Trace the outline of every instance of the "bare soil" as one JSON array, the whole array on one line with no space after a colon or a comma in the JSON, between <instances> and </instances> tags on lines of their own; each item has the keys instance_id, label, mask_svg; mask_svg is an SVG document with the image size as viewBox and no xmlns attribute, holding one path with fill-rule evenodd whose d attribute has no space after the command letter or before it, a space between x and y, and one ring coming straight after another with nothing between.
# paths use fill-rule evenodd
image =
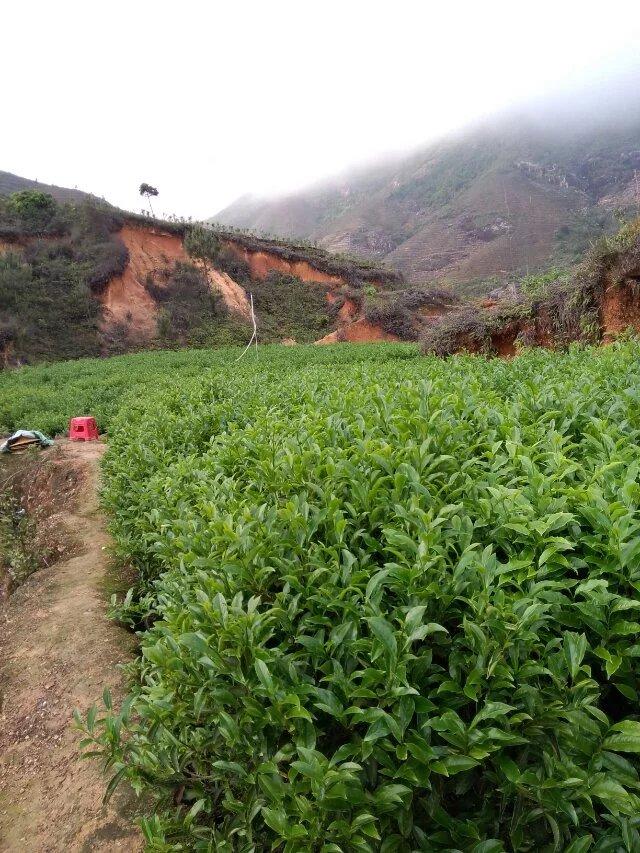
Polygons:
<instances>
[{"instance_id":1,"label":"bare soil","mask_svg":"<svg viewBox=\"0 0 640 853\"><path fill-rule=\"evenodd\" d=\"M356 343L370 343L400 340L397 336L386 332L379 326L371 323L364 318L362 318L350 323L327 335L315 342L316 345L332 344L341 342Z\"/></svg>"},{"instance_id":2,"label":"bare soil","mask_svg":"<svg viewBox=\"0 0 640 853\"><path fill-rule=\"evenodd\" d=\"M129 253L129 261L123 274L115 277L109 282L101 296L103 307L103 328L107 331L119 325L125 326L137 341L149 340L156 336L158 305L144 285L148 275L162 285L165 274L174 266L175 262L194 263L184 249L183 241L179 236L144 227L125 225L119 233ZM226 307L230 312L248 320L250 316L249 303L244 289L226 274L207 268L206 272L211 289L220 293Z\"/></svg>"},{"instance_id":3,"label":"bare soil","mask_svg":"<svg viewBox=\"0 0 640 853\"><path fill-rule=\"evenodd\" d=\"M141 851L142 839L133 826L135 802L131 793L118 791L108 806L101 805L106 783L98 761L81 759L77 744L81 736L72 726L72 711L77 707L84 713L108 685L117 700L123 694L123 678L117 666L133 656L134 637L107 620L105 586L109 573L108 538L97 503L98 463L106 446L97 442L60 442L41 454L42 483L50 483L55 492L39 494L41 500L51 499L59 524L64 524L75 540L74 557L64 554L61 560L35 573L13 594L0 614L0 850L4 853L57 853L61 851Z\"/></svg>"},{"instance_id":4,"label":"bare soil","mask_svg":"<svg viewBox=\"0 0 640 853\"><path fill-rule=\"evenodd\" d=\"M294 276L305 282L314 282L340 286L347 283L341 276L327 273L316 268L306 261L291 261L265 251L253 251L230 240L225 240L223 245L248 264L253 279L264 280L272 271Z\"/></svg>"}]
</instances>

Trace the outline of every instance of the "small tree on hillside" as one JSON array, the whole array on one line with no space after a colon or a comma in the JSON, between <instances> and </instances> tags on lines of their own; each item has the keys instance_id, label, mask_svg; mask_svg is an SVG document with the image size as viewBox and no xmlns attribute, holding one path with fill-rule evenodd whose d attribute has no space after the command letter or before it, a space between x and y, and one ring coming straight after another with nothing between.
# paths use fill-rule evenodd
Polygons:
<instances>
[{"instance_id":1,"label":"small tree on hillside","mask_svg":"<svg viewBox=\"0 0 640 853\"><path fill-rule=\"evenodd\" d=\"M19 221L31 232L38 232L49 224L57 209L57 204L51 195L43 192L32 190L24 190L12 194L7 201L7 211L11 216Z\"/></svg>"},{"instance_id":2,"label":"small tree on hillside","mask_svg":"<svg viewBox=\"0 0 640 853\"><path fill-rule=\"evenodd\" d=\"M151 211L152 216L155 216L151 203L151 196L155 197L159 195L159 190L149 184L145 183L141 183L139 190L140 195L146 197Z\"/></svg>"},{"instance_id":3,"label":"small tree on hillside","mask_svg":"<svg viewBox=\"0 0 640 853\"><path fill-rule=\"evenodd\" d=\"M207 276L209 275L209 262L214 260L220 249L220 244L217 235L211 229L197 225L190 228L186 234L184 243L187 253L192 257L200 261Z\"/></svg>"}]
</instances>

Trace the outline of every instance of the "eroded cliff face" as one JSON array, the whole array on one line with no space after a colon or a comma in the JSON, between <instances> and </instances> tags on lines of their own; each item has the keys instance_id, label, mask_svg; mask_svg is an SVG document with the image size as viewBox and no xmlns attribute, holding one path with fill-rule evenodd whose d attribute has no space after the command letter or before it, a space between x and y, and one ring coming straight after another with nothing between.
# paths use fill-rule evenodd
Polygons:
<instances>
[{"instance_id":1,"label":"eroded cliff face","mask_svg":"<svg viewBox=\"0 0 640 853\"><path fill-rule=\"evenodd\" d=\"M126 325L130 333L139 338L151 338L156 334L157 304L145 286L145 281L148 275L154 277L178 260L187 261L180 237L166 234L149 229L125 225L118 234L129 252L129 260L123 274L112 279L106 286L100 296L103 307L102 323L107 330L117 324Z\"/></svg>"},{"instance_id":2,"label":"eroded cliff face","mask_svg":"<svg viewBox=\"0 0 640 853\"><path fill-rule=\"evenodd\" d=\"M631 326L636 332L640 331L640 266L619 281L611 280L610 275L605 282L600 313L604 342L612 340L619 334Z\"/></svg>"},{"instance_id":3,"label":"eroded cliff face","mask_svg":"<svg viewBox=\"0 0 640 853\"><path fill-rule=\"evenodd\" d=\"M318 269L306 260L289 260L268 252L251 250L231 240L224 240L223 246L246 264L253 279L262 280L274 272L295 277L311 285L325 286L327 302L331 304L337 299L335 289L349 284L345 277ZM396 341L400 339L384 331L381 327L368 321L364 318L358 318L358 307L352 299L346 298L336 315L337 329L315 343L322 344L345 342L367 342ZM370 284L379 287L379 282L371 279Z\"/></svg>"},{"instance_id":4,"label":"eroded cliff face","mask_svg":"<svg viewBox=\"0 0 640 853\"><path fill-rule=\"evenodd\" d=\"M591 344L609 344L628 329L640 334L640 232L636 226L636 236L621 250L607 250L600 256L592 256L580 267L572 280L548 292L543 298L530 303L522 302L488 303L474 312L465 307L462 313L453 316L453 322L448 326L443 323L424 341L425 349L443 355L464 351L474 353L483 352L509 358L516 355L520 346L555 349L562 348L574 341Z\"/></svg>"},{"instance_id":5,"label":"eroded cliff face","mask_svg":"<svg viewBox=\"0 0 640 853\"><path fill-rule=\"evenodd\" d=\"M338 286L345 283L344 279L337 275L329 274L316 268L306 261L292 261L264 251L253 251L230 240L225 240L222 245L229 250L237 257L246 263L253 278L261 280L267 277L270 273L275 272L296 277L305 282L315 282Z\"/></svg>"},{"instance_id":6,"label":"eroded cliff face","mask_svg":"<svg viewBox=\"0 0 640 853\"><path fill-rule=\"evenodd\" d=\"M365 343L396 342L400 340L398 337L385 331L379 326L371 323L364 318L360 318L343 326L315 342L319 345L339 343Z\"/></svg>"},{"instance_id":7,"label":"eroded cliff face","mask_svg":"<svg viewBox=\"0 0 640 853\"><path fill-rule=\"evenodd\" d=\"M129 252L129 261L123 274L110 280L100 295L104 310L102 322L104 330L108 332L119 324L128 328L129 335L141 340L148 340L155 336L157 328L158 304L144 284L150 276L156 287L166 287L167 272L172 269L176 262L195 263L186 252L180 236L137 225L125 224L118 234ZM211 289L219 293L230 312L248 320L250 315L249 303L244 289L225 273L220 272L209 265L196 263L206 273Z\"/></svg>"},{"instance_id":8,"label":"eroded cliff face","mask_svg":"<svg viewBox=\"0 0 640 853\"><path fill-rule=\"evenodd\" d=\"M203 264L187 256L181 236L137 225L126 224L118 234L129 252L129 261L123 274L112 279L106 286L100 296L104 308L103 327L107 333L118 326L126 327L130 335L141 341L149 340L157 334L158 304L144 284L150 276L156 287L166 287L166 272L177 262L192 263L206 273L212 289L220 294L228 310L248 322L250 318L250 306L246 291L227 273L217 269L211 263ZM226 239L222 245L246 263L252 277L261 281L274 272L295 277L314 286L325 287L328 303L335 300L334 290L348 283L344 277L321 270L304 260L289 260L265 251L255 251ZM357 319L358 310L354 300L347 299L338 311L336 336L339 341L375 341L396 339L374 325Z\"/></svg>"},{"instance_id":9,"label":"eroded cliff face","mask_svg":"<svg viewBox=\"0 0 640 853\"><path fill-rule=\"evenodd\" d=\"M191 264L204 272L212 291L219 295L229 313L249 325L251 321L251 310L247 292L233 277L210 262L205 263L189 256L185 249L183 236L179 233L171 233L152 223L147 225L138 221L127 221L112 237L122 241L127 250L128 260L122 273L115 276L93 291L101 306L99 326L106 354L115 340L125 347L143 347L158 338L158 321L163 300L162 290L170 291L172 284L171 277L177 263ZM221 241L224 248L246 263L251 277L256 280L263 280L273 273L296 277L313 288L321 288L329 305L340 298L342 303L335 316L335 331L327 337L340 341L376 341L397 339L362 318L357 302L338 293L348 283L347 277L317 268L310 260L284 258L263 248L252 249L228 239ZM10 251L21 252L37 238L29 238L21 243L0 241L0 255ZM0 366L12 357L9 349L0 340ZM58 238L39 238L53 241Z\"/></svg>"}]
</instances>

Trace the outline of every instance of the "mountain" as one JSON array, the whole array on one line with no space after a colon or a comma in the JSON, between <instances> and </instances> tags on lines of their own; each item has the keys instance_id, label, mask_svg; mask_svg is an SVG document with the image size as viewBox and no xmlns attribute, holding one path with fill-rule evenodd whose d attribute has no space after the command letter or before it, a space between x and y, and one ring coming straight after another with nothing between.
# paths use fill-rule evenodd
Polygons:
<instances>
[{"instance_id":1,"label":"mountain","mask_svg":"<svg viewBox=\"0 0 640 853\"><path fill-rule=\"evenodd\" d=\"M618 230L617 216L635 211L640 204L640 89L628 88L623 109L618 103L593 110L589 100L570 110L565 102L538 112L513 113L454 134L416 152L274 200L243 197L216 215L211 221L275 234L312 240L332 251L355 252L390 265L415 284L435 281L453 283L459 292L480 295L509 280L554 266L571 267L582 255L595 237Z\"/></svg>"},{"instance_id":2,"label":"mountain","mask_svg":"<svg viewBox=\"0 0 640 853\"><path fill-rule=\"evenodd\" d=\"M63 203L78 203L84 200L96 197L82 190L61 187L54 185L44 184L37 181L28 179L5 171L0 171L0 196L7 195L24 190L35 190L49 194L58 202Z\"/></svg>"}]
</instances>

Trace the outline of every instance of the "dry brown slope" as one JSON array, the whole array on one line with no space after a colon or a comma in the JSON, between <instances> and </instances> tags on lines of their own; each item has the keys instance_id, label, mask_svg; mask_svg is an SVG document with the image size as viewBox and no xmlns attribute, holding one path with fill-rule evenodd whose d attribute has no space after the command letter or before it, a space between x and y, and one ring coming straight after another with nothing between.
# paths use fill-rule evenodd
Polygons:
<instances>
[{"instance_id":1,"label":"dry brown slope","mask_svg":"<svg viewBox=\"0 0 640 853\"><path fill-rule=\"evenodd\" d=\"M139 851L143 845L137 832L132 829L132 802L120 794L106 807L101 806L106 783L96 762L80 759L77 733L71 726L73 708L87 709L101 694L106 685L118 696L124 687L117 666L132 655L132 637L107 620L102 586L107 570L109 539L97 507L98 464L105 447L98 443L72 443L64 441L43 454L43 465L58 467L81 482L78 507L64 506L65 522L79 541L80 554L36 573L12 597L0 618L0 681L3 705L0 709L0 850L4 853L46 853L98 851Z\"/></svg>"}]
</instances>

